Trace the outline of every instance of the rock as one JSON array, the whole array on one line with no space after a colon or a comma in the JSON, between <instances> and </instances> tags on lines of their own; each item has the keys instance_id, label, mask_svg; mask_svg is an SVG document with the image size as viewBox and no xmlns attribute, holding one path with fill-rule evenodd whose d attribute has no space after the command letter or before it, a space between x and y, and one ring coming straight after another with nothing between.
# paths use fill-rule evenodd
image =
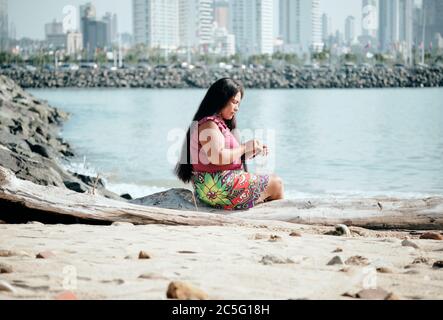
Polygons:
<instances>
[{"instance_id":1,"label":"rock","mask_svg":"<svg viewBox=\"0 0 443 320\"><path fill-rule=\"evenodd\" d=\"M387 267L380 267L376 269L378 273L386 274L390 274L394 272L393 271L391 268Z\"/></svg>"},{"instance_id":2,"label":"rock","mask_svg":"<svg viewBox=\"0 0 443 320\"><path fill-rule=\"evenodd\" d=\"M133 199L131 195L126 193L127 194L123 194L119 196L122 198L128 200L133 200Z\"/></svg>"},{"instance_id":3,"label":"rock","mask_svg":"<svg viewBox=\"0 0 443 320\"><path fill-rule=\"evenodd\" d=\"M341 236L352 237L352 236L351 232L347 226L343 224L338 224L340 225L336 225L335 228L336 235Z\"/></svg>"},{"instance_id":4,"label":"rock","mask_svg":"<svg viewBox=\"0 0 443 320\"><path fill-rule=\"evenodd\" d=\"M41 252L36 255L36 258L39 259L47 259L52 258L56 255L53 252L49 251L43 251L45 252Z\"/></svg>"},{"instance_id":5,"label":"rock","mask_svg":"<svg viewBox=\"0 0 443 320\"><path fill-rule=\"evenodd\" d=\"M87 188L78 182L70 181L63 181L64 184L67 189L74 191L78 193L85 193L89 190Z\"/></svg>"},{"instance_id":6,"label":"rock","mask_svg":"<svg viewBox=\"0 0 443 320\"><path fill-rule=\"evenodd\" d=\"M431 264L431 260L430 258L422 257L418 257L417 259L416 257L412 263L413 264L427 264L427 265Z\"/></svg>"},{"instance_id":7,"label":"rock","mask_svg":"<svg viewBox=\"0 0 443 320\"><path fill-rule=\"evenodd\" d=\"M443 260L439 260L441 261L437 261L433 264L433 268L435 269L439 269L443 268Z\"/></svg>"},{"instance_id":8,"label":"rock","mask_svg":"<svg viewBox=\"0 0 443 320\"><path fill-rule=\"evenodd\" d=\"M283 264L291 264L295 263L294 261L288 258L284 258L273 255L266 255L258 262L264 265Z\"/></svg>"},{"instance_id":9,"label":"rock","mask_svg":"<svg viewBox=\"0 0 443 320\"><path fill-rule=\"evenodd\" d=\"M0 250L0 257L10 257L14 255L14 252L9 250Z\"/></svg>"},{"instance_id":10,"label":"rock","mask_svg":"<svg viewBox=\"0 0 443 320\"><path fill-rule=\"evenodd\" d=\"M346 266L347 265L364 266L370 265L368 259L362 256L353 256L349 258L345 261Z\"/></svg>"},{"instance_id":11,"label":"rock","mask_svg":"<svg viewBox=\"0 0 443 320\"><path fill-rule=\"evenodd\" d=\"M14 287L7 282L3 280L0 280L0 291L10 292L11 293L15 293L16 291Z\"/></svg>"},{"instance_id":12,"label":"rock","mask_svg":"<svg viewBox=\"0 0 443 320\"><path fill-rule=\"evenodd\" d=\"M289 236L292 237L300 237L302 236L301 233L297 231L294 231L290 233Z\"/></svg>"},{"instance_id":13,"label":"rock","mask_svg":"<svg viewBox=\"0 0 443 320\"><path fill-rule=\"evenodd\" d=\"M134 224L129 222L113 222L111 225L111 226L116 227L134 227Z\"/></svg>"},{"instance_id":14,"label":"rock","mask_svg":"<svg viewBox=\"0 0 443 320\"><path fill-rule=\"evenodd\" d=\"M167 278L161 275L153 273L146 273L142 274L138 277L139 279L152 280L163 280L167 279Z\"/></svg>"},{"instance_id":15,"label":"rock","mask_svg":"<svg viewBox=\"0 0 443 320\"><path fill-rule=\"evenodd\" d=\"M76 295L73 292L69 291L65 291L55 296L55 300L78 300Z\"/></svg>"},{"instance_id":16,"label":"rock","mask_svg":"<svg viewBox=\"0 0 443 320\"><path fill-rule=\"evenodd\" d=\"M403 240L401 244L403 245L401 246L416 248L414 249L419 249L419 246L413 242L407 239L406 239L404 240Z\"/></svg>"},{"instance_id":17,"label":"rock","mask_svg":"<svg viewBox=\"0 0 443 320\"><path fill-rule=\"evenodd\" d=\"M384 300L401 300L399 296L398 296L394 293L389 293L391 294L388 294L387 298L386 296Z\"/></svg>"},{"instance_id":18,"label":"rock","mask_svg":"<svg viewBox=\"0 0 443 320\"><path fill-rule=\"evenodd\" d=\"M187 283L178 281L173 281L168 286L166 295L168 299L189 300L207 300L208 296L205 292L198 288L194 287Z\"/></svg>"},{"instance_id":19,"label":"rock","mask_svg":"<svg viewBox=\"0 0 443 320\"><path fill-rule=\"evenodd\" d=\"M343 252L343 249L341 248L337 248L331 253L339 253Z\"/></svg>"},{"instance_id":20,"label":"rock","mask_svg":"<svg viewBox=\"0 0 443 320\"><path fill-rule=\"evenodd\" d=\"M327 264L328 265L343 265L344 263L341 257L340 256L336 256L332 258Z\"/></svg>"},{"instance_id":21,"label":"rock","mask_svg":"<svg viewBox=\"0 0 443 320\"><path fill-rule=\"evenodd\" d=\"M13 272L13 268L11 266L1 263L0 264L0 274L11 273Z\"/></svg>"},{"instance_id":22,"label":"rock","mask_svg":"<svg viewBox=\"0 0 443 320\"><path fill-rule=\"evenodd\" d=\"M265 234L256 233L258 234L254 234L252 238L254 240L262 240L267 238L269 237Z\"/></svg>"},{"instance_id":23,"label":"rock","mask_svg":"<svg viewBox=\"0 0 443 320\"><path fill-rule=\"evenodd\" d=\"M432 232L428 232L423 234L420 236L420 239L433 240L443 240L443 235L442 235L438 233Z\"/></svg>"},{"instance_id":24,"label":"rock","mask_svg":"<svg viewBox=\"0 0 443 320\"><path fill-rule=\"evenodd\" d=\"M140 251L139 254L138 259L151 259L151 257L148 253L144 251Z\"/></svg>"},{"instance_id":25,"label":"rock","mask_svg":"<svg viewBox=\"0 0 443 320\"><path fill-rule=\"evenodd\" d=\"M357 298L365 300L384 300L390 296L390 293L382 289L378 288L379 289L367 289L359 291L356 295L356 299Z\"/></svg>"},{"instance_id":26,"label":"rock","mask_svg":"<svg viewBox=\"0 0 443 320\"><path fill-rule=\"evenodd\" d=\"M282 238L280 236L276 235L271 235L268 241L271 242L275 242L282 241Z\"/></svg>"}]
</instances>

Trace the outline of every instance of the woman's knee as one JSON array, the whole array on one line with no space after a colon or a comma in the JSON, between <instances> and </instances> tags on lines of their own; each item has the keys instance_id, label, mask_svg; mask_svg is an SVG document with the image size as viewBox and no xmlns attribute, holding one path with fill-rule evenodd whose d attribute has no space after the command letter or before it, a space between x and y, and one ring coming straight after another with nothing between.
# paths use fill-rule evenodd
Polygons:
<instances>
[{"instance_id":1,"label":"woman's knee","mask_svg":"<svg viewBox=\"0 0 443 320\"><path fill-rule=\"evenodd\" d=\"M270 180L269 185L271 189L273 194L279 196L283 196L284 189L284 185L283 180L279 177L275 175L270 176Z\"/></svg>"}]
</instances>

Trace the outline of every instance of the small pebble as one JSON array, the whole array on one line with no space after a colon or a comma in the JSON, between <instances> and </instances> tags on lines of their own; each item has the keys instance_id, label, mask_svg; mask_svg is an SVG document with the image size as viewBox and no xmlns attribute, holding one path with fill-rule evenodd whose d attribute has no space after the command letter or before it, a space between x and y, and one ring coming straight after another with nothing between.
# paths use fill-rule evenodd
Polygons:
<instances>
[{"instance_id":1,"label":"small pebble","mask_svg":"<svg viewBox=\"0 0 443 320\"><path fill-rule=\"evenodd\" d=\"M173 281L168 286L166 295L168 299L189 300L207 300L208 296L205 292L198 288L194 287L187 283L178 281Z\"/></svg>"},{"instance_id":2,"label":"small pebble","mask_svg":"<svg viewBox=\"0 0 443 320\"><path fill-rule=\"evenodd\" d=\"M385 300L388 296L389 298L390 293L382 289L378 288L379 289L368 289L362 290L356 294L356 297L360 299L367 300Z\"/></svg>"},{"instance_id":3,"label":"small pebble","mask_svg":"<svg viewBox=\"0 0 443 320\"><path fill-rule=\"evenodd\" d=\"M419 246L413 242L407 239L403 240L401 244L402 244L402 246L408 247L412 247L416 249L419 249Z\"/></svg>"},{"instance_id":4,"label":"small pebble","mask_svg":"<svg viewBox=\"0 0 443 320\"><path fill-rule=\"evenodd\" d=\"M276 235L271 235L268 241L271 242L275 242L282 241L282 238L280 236Z\"/></svg>"},{"instance_id":5,"label":"small pebble","mask_svg":"<svg viewBox=\"0 0 443 320\"><path fill-rule=\"evenodd\" d=\"M12 273L13 272L13 268L11 266L1 263L0 264L0 274Z\"/></svg>"},{"instance_id":6,"label":"small pebble","mask_svg":"<svg viewBox=\"0 0 443 320\"><path fill-rule=\"evenodd\" d=\"M344 263L341 257L340 256L336 256L332 258L327 264L328 265L344 265Z\"/></svg>"},{"instance_id":7,"label":"small pebble","mask_svg":"<svg viewBox=\"0 0 443 320\"><path fill-rule=\"evenodd\" d=\"M351 257L345 261L345 264L348 265L365 266L369 265L369 263L368 259L362 256L355 256Z\"/></svg>"},{"instance_id":8,"label":"small pebble","mask_svg":"<svg viewBox=\"0 0 443 320\"><path fill-rule=\"evenodd\" d=\"M151 257L148 253L144 251L140 251L138 258L141 259L151 259Z\"/></svg>"},{"instance_id":9,"label":"small pebble","mask_svg":"<svg viewBox=\"0 0 443 320\"><path fill-rule=\"evenodd\" d=\"M439 269L443 268L443 260L439 260L441 261L437 261L433 264L433 268L435 269Z\"/></svg>"},{"instance_id":10,"label":"small pebble","mask_svg":"<svg viewBox=\"0 0 443 320\"><path fill-rule=\"evenodd\" d=\"M41 252L36 255L36 258L39 259L48 259L53 257L56 255L53 252L49 251L43 251L45 252Z\"/></svg>"},{"instance_id":11,"label":"small pebble","mask_svg":"<svg viewBox=\"0 0 443 320\"><path fill-rule=\"evenodd\" d=\"M351 231L350 230L347 225L342 224L338 224L340 225L336 225L335 228L336 234L340 236L352 237Z\"/></svg>"},{"instance_id":12,"label":"small pebble","mask_svg":"<svg viewBox=\"0 0 443 320\"><path fill-rule=\"evenodd\" d=\"M273 255L265 255L259 262L264 265L281 264L293 264L294 262L294 261L288 258L284 258Z\"/></svg>"},{"instance_id":13,"label":"small pebble","mask_svg":"<svg viewBox=\"0 0 443 320\"><path fill-rule=\"evenodd\" d=\"M66 291L59 294L55 297L55 300L78 300L76 295L72 292L70 291Z\"/></svg>"},{"instance_id":14,"label":"small pebble","mask_svg":"<svg viewBox=\"0 0 443 320\"><path fill-rule=\"evenodd\" d=\"M341 248L337 248L333 251L331 252L334 253L339 253L343 252L343 249Z\"/></svg>"},{"instance_id":15,"label":"small pebble","mask_svg":"<svg viewBox=\"0 0 443 320\"><path fill-rule=\"evenodd\" d=\"M387 267L380 267L376 269L378 273L386 274L390 274L393 273L393 270Z\"/></svg>"},{"instance_id":16,"label":"small pebble","mask_svg":"<svg viewBox=\"0 0 443 320\"><path fill-rule=\"evenodd\" d=\"M431 259L424 257L420 257L413 260L412 264L429 264L427 265L431 264Z\"/></svg>"},{"instance_id":17,"label":"small pebble","mask_svg":"<svg viewBox=\"0 0 443 320\"><path fill-rule=\"evenodd\" d=\"M423 234L420 236L420 239L431 240L443 240L443 235L442 235L438 233L432 232L428 232Z\"/></svg>"},{"instance_id":18,"label":"small pebble","mask_svg":"<svg viewBox=\"0 0 443 320\"><path fill-rule=\"evenodd\" d=\"M290 233L289 236L292 237L300 237L302 236L301 233L297 231L294 231Z\"/></svg>"}]
</instances>

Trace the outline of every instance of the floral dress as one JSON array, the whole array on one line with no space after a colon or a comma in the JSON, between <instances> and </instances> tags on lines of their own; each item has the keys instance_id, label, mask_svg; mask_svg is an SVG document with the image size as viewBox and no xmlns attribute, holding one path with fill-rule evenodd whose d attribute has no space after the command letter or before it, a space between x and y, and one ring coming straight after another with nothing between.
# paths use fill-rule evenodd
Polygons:
<instances>
[{"instance_id":1,"label":"floral dress","mask_svg":"<svg viewBox=\"0 0 443 320\"><path fill-rule=\"evenodd\" d=\"M194 144L191 141L191 154L199 159L195 165L192 180L196 197L206 204L217 209L228 210L247 210L252 208L256 205L262 194L267 188L269 181L269 175L256 175L244 171L241 162L234 163L227 166L218 166L210 164L204 165L200 163L201 145L198 141L198 134L192 136ZM214 121L217 125L225 138L226 148L235 148L239 147L239 143L235 137L227 127L223 119L217 116L203 118L199 123L200 125L208 121ZM206 158L204 163L208 163Z\"/></svg>"},{"instance_id":2,"label":"floral dress","mask_svg":"<svg viewBox=\"0 0 443 320\"><path fill-rule=\"evenodd\" d=\"M193 179L193 183L196 195L200 200L208 205L219 209L228 210L246 210L254 207L269 183L269 176L265 175L256 175L240 170L231 170L227 171L222 171L214 173L207 173L199 172L194 174Z\"/></svg>"}]
</instances>

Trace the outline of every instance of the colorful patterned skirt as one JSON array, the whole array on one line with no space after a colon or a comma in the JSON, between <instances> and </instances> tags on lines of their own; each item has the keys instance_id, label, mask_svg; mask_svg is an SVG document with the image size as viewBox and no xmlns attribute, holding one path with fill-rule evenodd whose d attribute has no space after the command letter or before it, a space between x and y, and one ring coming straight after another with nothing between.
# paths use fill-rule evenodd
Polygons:
<instances>
[{"instance_id":1,"label":"colorful patterned skirt","mask_svg":"<svg viewBox=\"0 0 443 320\"><path fill-rule=\"evenodd\" d=\"M269 182L269 176L265 175L256 175L240 170L233 170L229 171L223 171L214 173L194 172L192 180L196 196L199 199L204 203L215 208L225 210L245 210L253 208L267 187Z\"/></svg>"}]
</instances>

